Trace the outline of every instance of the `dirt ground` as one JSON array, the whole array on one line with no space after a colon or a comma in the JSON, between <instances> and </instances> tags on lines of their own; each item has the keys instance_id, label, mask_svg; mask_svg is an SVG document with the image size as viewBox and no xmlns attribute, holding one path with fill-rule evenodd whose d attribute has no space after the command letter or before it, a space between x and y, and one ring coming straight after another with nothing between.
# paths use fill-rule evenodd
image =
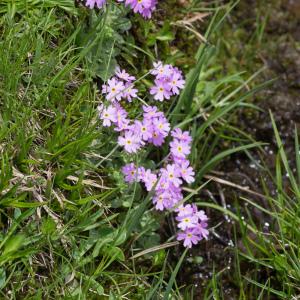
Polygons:
<instances>
[{"instance_id":1,"label":"dirt ground","mask_svg":"<svg viewBox=\"0 0 300 300\"><path fill-rule=\"evenodd\" d=\"M300 133L300 20L300 0L272 1L250 1L242 0L232 14L231 20L233 28L247 18L252 18L255 22L255 15L259 11L263 18L265 10L268 19L261 45L253 54L256 61L265 68L259 81L263 82L274 78L277 80L253 99L254 103L260 107L263 111L240 111L239 120L244 130L252 135L255 140L267 143L262 150L252 152L252 160L244 154L237 154L221 166L219 175L224 179L242 186L246 186L259 193L263 193L261 186L261 180L265 181L272 194L277 193L267 173L259 166L263 166L273 172L275 165L277 148L269 112L272 112L282 138L289 159L292 166L294 159L294 136L295 126ZM234 255L232 246L235 240L234 235L234 222L227 217L212 210L207 212L217 225L209 241L194 250L190 258L191 263L186 266L187 273L182 275L182 281L186 283L186 278L190 278L187 282L196 285L196 292L195 299L200 299L205 288L212 275L212 270L222 273L221 280L222 290L225 299L238 299L238 288L235 276L236 270L232 270L235 266ZM211 200L234 211L234 203L241 193L234 189L215 183L213 189L204 191L204 196ZM254 220L267 230L270 220L255 208L251 213ZM253 266L246 264L241 264L241 273L246 274ZM244 29L250 32L255 30L257 25L246 23ZM262 198L251 195L251 199L267 207ZM202 263L197 263L194 258L202 255L203 259ZM262 271L260 276L263 278L270 275ZM242 249L242 242L237 240L238 245Z\"/></svg>"}]
</instances>

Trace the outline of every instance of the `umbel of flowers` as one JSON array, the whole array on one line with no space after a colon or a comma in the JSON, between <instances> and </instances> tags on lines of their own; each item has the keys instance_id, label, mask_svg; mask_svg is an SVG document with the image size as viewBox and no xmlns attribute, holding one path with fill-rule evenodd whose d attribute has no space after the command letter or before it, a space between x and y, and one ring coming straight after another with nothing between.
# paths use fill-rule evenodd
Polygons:
<instances>
[{"instance_id":1,"label":"umbel of flowers","mask_svg":"<svg viewBox=\"0 0 300 300\"><path fill-rule=\"evenodd\" d=\"M158 0L116 0L116 2L124 2L125 6L130 7L135 13L139 13L140 14L145 18L151 18L151 16L152 12L156 9L157 1ZM92 9L96 7L100 9L101 8L106 4L107 0L86 0L86 6Z\"/></svg>"},{"instance_id":2,"label":"umbel of flowers","mask_svg":"<svg viewBox=\"0 0 300 300\"><path fill-rule=\"evenodd\" d=\"M127 111L119 104L123 99L129 102L138 97L138 91L134 85L135 77L130 75L124 70L118 68L112 78L102 86L102 91L109 103L106 107L102 104L98 107L100 119L105 127L113 127L115 131L119 132L118 143L129 154L138 152L141 148L151 144L158 147L162 146L170 134L172 140L169 144L169 153L164 161L164 166L157 170L146 169L142 166L137 166L133 163L126 164L122 169L125 181L129 183L142 182L148 192L154 190L152 201L157 211L170 210L177 212L176 221L179 229L177 240L183 240L183 245L189 248L198 243L202 239L208 237L207 223L208 219L204 211L198 209L195 204L184 204L182 187L184 183L189 184L193 182L195 173L188 159L191 149L192 139L188 131L183 131L179 128L170 129L170 124L164 114L155 106L142 105L143 114L141 120L129 120ZM155 101L163 101L179 94L185 83L182 73L179 69L170 65L157 62L150 73L155 77L154 83L149 92Z\"/></svg>"}]
</instances>

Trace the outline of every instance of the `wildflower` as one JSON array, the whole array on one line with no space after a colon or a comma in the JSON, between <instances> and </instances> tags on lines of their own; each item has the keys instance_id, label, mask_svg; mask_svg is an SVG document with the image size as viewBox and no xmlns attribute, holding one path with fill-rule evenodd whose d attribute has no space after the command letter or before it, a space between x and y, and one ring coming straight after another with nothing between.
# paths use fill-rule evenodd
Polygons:
<instances>
[{"instance_id":1,"label":"wildflower","mask_svg":"<svg viewBox=\"0 0 300 300\"><path fill-rule=\"evenodd\" d=\"M168 134L170 130L170 124L165 117L158 117L160 118L155 118L153 121L153 127L156 132L164 137L166 137Z\"/></svg>"},{"instance_id":2,"label":"wildflower","mask_svg":"<svg viewBox=\"0 0 300 300\"><path fill-rule=\"evenodd\" d=\"M87 0L85 5L91 9L93 9L95 6L96 5L99 9L103 7L105 5L106 1L107 0Z\"/></svg>"},{"instance_id":3,"label":"wildflower","mask_svg":"<svg viewBox=\"0 0 300 300\"><path fill-rule=\"evenodd\" d=\"M187 143L191 143L192 141L192 140L191 136L190 136L188 131L184 131L184 133L180 128L176 128L171 131L171 136L179 140L180 141L186 142Z\"/></svg>"},{"instance_id":4,"label":"wildflower","mask_svg":"<svg viewBox=\"0 0 300 300\"><path fill-rule=\"evenodd\" d=\"M125 83L125 88L123 93L122 96L127 99L128 102L132 102L132 99L137 97L137 92L139 91L135 88L134 87L132 83L127 83L126 85Z\"/></svg>"},{"instance_id":5,"label":"wildflower","mask_svg":"<svg viewBox=\"0 0 300 300\"><path fill-rule=\"evenodd\" d=\"M161 170L163 176L165 176L166 180L171 183L174 184L175 187L179 187L180 186L182 182L180 178L180 174L179 174L178 170L174 164L170 164L166 166L166 168Z\"/></svg>"},{"instance_id":6,"label":"wildflower","mask_svg":"<svg viewBox=\"0 0 300 300\"><path fill-rule=\"evenodd\" d=\"M208 227L207 223L203 222L199 223L194 229L194 232L200 236L204 237L206 239L208 238L209 232L206 228Z\"/></svg>"},{"instance_id":7,"label":"wildflower","mask_svg":"<svg viewBox=\"0 0 300 300\"><path fill-rule=\"evenodd\" d=\"M107 85L103 85L102 88L102 92L103 94L107 94L106 97L108 100L113 101L115 100L120 101L123 95L123 93L122 93L125 88L123 82L119 81L114 77L110 79L109 79L107 83Z\"/></svg>"},{"instance_id":8,"label":"wildflower","mask_svg":"<svg viewBox=\"0 0 300 300\"><path fill-rule=\"evenodd\" d=\"M195 181L194 177L195 173L192 167L190 166L189 165L189 161L185 160L179 165L180 173L181 177L188 183L191 183Z\"/></svg>"},{"instance_id":9,"label":"wildflower","mask_svg":"<svg viewBox=\"0 0 300 300\"><path fill-rule=\"evenodd\" d=\"M171 198L169 194L165 191L164 192L158 193L153 197L153 200L152 200L155 205L155 207L157 210L161 210L161 211L165 209L170 207L170 198Z\"/></svg>"},{"instance_id":10,"label":"wildflower","mask_svg":"<svg viewBox=\"0 0 300 300\"><path fill-rule=\"evenodd\" d=\"M184 158L189 154L190 154L190 147L186 142L180 141L176 139L170 143L170 151L175 157Z\"/></svg>"},{"instance_id":11,"label":"wildflower","mask_svg":"<svg viewBox=\"0 0 300 300\"><path fill-rule=\"evenodd\" d=\"M194 245L198 244L198 242L202 239L200 235L196 232L194 228L190 228L183 232L180 232L177 236L177 240L181 241L182 240L184 241L183 245L188 248L191 248L193 244Z\"/></svg>"},{"instance_id":12,"label":"wildflower","mask_svg":"<svg viewBox=\"0 0 300 300\"><path fill-rule=\"evenodd\" d=\"M172 74L172 70L170 65L163 65L161 61L158 61L156 64L154 61L153 66L155 67L151 70L151 74L157 77L155 78L157 79L168 78Z\"/></svg>"},{"instance_id":13,"label":"wildflower","mask_svg":"<svg viewBox=\"0 0 300 300\"><path fill-rule=\"evenodd\" d=\"M100 119L104 120L103 121L103 126L108 127L109 127L114 123L117 121L117 112L116 108L112 105L110 105L106 108L103 108L101 113L100 114Z\"/></svg>"},{"instance_id":14,"label":"wildflower","mask_svg":"<svg viewBox=\"0 0 300 300\"><path fill-rule=\"evenodd\" d=\"M184 88L185 80L183 80L182 75L179 73L177 72L173 74L170 79L169 84L171 88L172 93L176 95L179 95L180 91L180 89L182 89Z\"/></svg>"},{"instance_id":15,"label":"wildflower","mask_svg":"<svg viewBox=\"0 0 300 300\"><path fill-rule=\"evenodd\" d=\"M176 219L179 223L176 225L182 230L186 230L188 228L194 228L196 227L198 223L197 222L197 217L193 215L187 216L177 216Z\"/></svg>"},{"instance_id":16,"label":"wildflower","mask_svg":"<svg viewBox=\"0 0 300 300\"><path fill-rule=\"evenodd\" d=\"M157 110L159 109L155 106L147 106L143 105L143 112L144 110L143 116L145 120L152 120L154 118L164 117L164 114L161 112Z\"/></svg>"},{"instance_id":17,"label":"wildflower","mask_svg":"<svg viewBox=\"0 0 300 300\"><path fill-rule=\"evenodd\" d=\"M126 6L130 6L133 10L135 13L139 13L145 18L150 18L152 13L155 9L156 8L157 0L125 0L125 4ZM118 0L119 2L123 2L124 0Z\"/></svg>"},{"instance_id":18,"label":"wildflower","mask_svg":"<svg viewBox=\"0 0 300 300\"><path fill-rule=\"evenodd\" d=\"M196 215L201 222L204 222L208 220L208 218L203 210L198 211L198 209L196 205L194 203L192 206L193 210L193 214Z\"/></svg>"},{"instance_id":19,"label":"wildflower","mask_svg":"<svg viewBox=\"0 0 300 300\"><path fill-rule=\"evenodd\" d=\"M134 126L135 129L134 129L137 135L141 136L141 138L145 141L147 141L152 137L153 133L153 127L151 122L147 120L143 120L143 122L139 121L135 121Z\"/></svg>"},{"instance_id":20,"label":"wildflower","mask_svg":"<svg viewBox=\"0 0 300 300\"><path fill-rule=\"evenodd\" d=\"M158 132L157 131L153 131L152 137L147 141L151 142L151 143L156 146L160 146L164 143L165 139L165 137Z\"/></svg>"},{"instance_id":21,"label":"wildflower","mask_svg":"<svg viewBox=\"0 0 300 300\"><path fill-rule=\"evenodd\" d=\"M145 183L146 189L147 191L151 191L157 180L157 176L153 173L152 174L151 170L147 169L144 174L144 176L141 180Z\"/></svg>"},{"instance_id":22,"label":"wildflower","mask_svg":"<svg viewBox=\"0 0 300 300\"><path fill-rule=\"evenodd\" d=\"M127 118L128 114L126 110L118 103L115 103L116 110L117 110L116 114L117 118L115 131L119 131L118 132L126 130L129 126L129 122L130 122Z\"/></svg>"},{"instance_id":23,"label":"wildflower","mask_svg":"<svg viewBox=\"0 0 300 300\"><path fill-rule=\"evenodd\" d=\"M127 131L126 130L123 138L123 136L119 136L118 140L118 144L122 146L124 146L125 151L126 151L129 153L135 153L141 148L140 139L132 132L128 130Z\"/></svg>"},{"instance_id":24,"label":"wildflower","mask_svg":"<svg viewBox=\"0 0 300 300\"><path fill-rule=\"evenodd\" d=\"M162 102L165 99L170 99L171 95L171 88L167 81L161 80L155 80L155 85L151 87L150 92L151 95L154 95L154 99Z\"/></svg>"},{"instance_id":25,"label":"wildflower","mask_svg":"<svg viewBox=\"0 0 300 300\"><path fill-rule=\"evenodd\" d=\"M116 76L120 79L124 80L126 82L130 82L130 83L136 80L137 79L133 76L132 76L123 69L120 69L120 67L117 67L115 73Z\"/></svg>"},{"instance_id":26,"label":"wildflower","mask_svg":"<svg viewBox=\"0 0 300 300\"><path fill-rule=\"evenodd\" d=\"M193 213L193 207L189 204L185 205L181 205L174 211L178 212L178 216L180 217L192 215Z\"/></svg>"},{"instance_id":27,"label":"wildflower","mask_svg":"<svg viewBox=\"0 0 300 300\"><path fill-rule=\"evenodd\" d=\"M125 181L129 183L132 183L139 180L136 167L134 163L129 163L122 167L122 172L125 176Z\"/></svg>"}]
</instances>

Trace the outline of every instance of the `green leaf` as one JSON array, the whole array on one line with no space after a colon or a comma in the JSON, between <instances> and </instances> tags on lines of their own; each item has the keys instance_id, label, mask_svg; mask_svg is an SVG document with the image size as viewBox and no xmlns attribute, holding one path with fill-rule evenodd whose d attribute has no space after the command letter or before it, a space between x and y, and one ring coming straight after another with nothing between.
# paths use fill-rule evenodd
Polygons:
<instances>
[{"instance_id":1,"label":"green leaf","mask_svg":"<svg viewBox=\"0 0 300 300\"><path fill-rule=\"evenodd\" d=\"M21 234L18 234L8 239L5 244L4 248L3 255L17 251L22 245L23 242L25 238L25 235Z\"/></svg>"}]
</instances>

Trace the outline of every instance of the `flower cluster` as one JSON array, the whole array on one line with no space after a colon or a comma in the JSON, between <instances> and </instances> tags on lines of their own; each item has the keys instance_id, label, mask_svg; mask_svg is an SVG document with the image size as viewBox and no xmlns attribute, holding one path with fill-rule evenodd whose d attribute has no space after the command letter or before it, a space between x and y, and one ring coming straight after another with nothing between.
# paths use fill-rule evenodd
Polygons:
<instances>
[{"instance_id":1,"label":"flower cluster","mask_svg":"<svg viewBox=\"0 0 300 300\"><path fill-rule=\"evenodd\" d=\"M151 18L152 12L156 9L157 1L158 0L117 0L117 2L124 2L125 6L127 6L131 8L135 13L139 13L140 14L145 18ZM86 6L92 9L95 7L101 8L106 4L107 0L86 0Z\"/></svg>"},{"instance_id":2,"label":"flower cluster","mask_svg":"<svg viewBox=\"0 0 300 300\"><path fill-rule=\"evenodd\" d=\"M182 73L179 69L168 64L165 65L160 62L154 63L154 67L150 74L155 75L155 82L154 80L155 85L151 87L150 92L151 95L154 95L154 99L159 101L163 101L165 99L170 99L171 96L179 94L181 89L183 89L185 82Z\"/></svg>"},{"instance_id":3,"label":"flower cluster","mask_svg":"<svg viewBox=\"0 0 300 300\"><path fill-rule=\"evenodd\" d=\"M177 213L176 220L178 223L177 225L180 230L177 236L177 240L182 240L185 247L191 248L193 244L197 244L202 238L208 238L207 222L208 219L203 210L198 211L196 204L183 205L183 195L182 188L183 182L190 183L194 182L194 171L189 162L187 156L190 152L190 144L192 140L187 130L183 132L180 128L176 128L170 132L174 139L170 144L170 153L165 166L156 172L150 170L143 167L136 167L134 163L130 163L121 168L125 177L125 181L129 183L136 182L143 182L147 191L154 190L154 195L152 201L157 210L162 211L166 209L173 210Z\"/></svg>"},{"instance_id":4,"label":"flower cluster","mask_svg":"<svg viewBox=\"0 0 300 300\"><path fill-rule=\"evenodd\" d=\"M207 227L207 218L204 211L198 211L196 205L183 205L184 200L182 187L184 182L188 184L193 183L195 173L188 159L191 149L192 139L188 131L183 131L179 128L174 128L172 131L169 123L163 112L159 111L156 106L143 105L143 112L141 120L129 120L127 111L119 104L122 99L131 102L133 98L137 97L138 90L134 88L134 77L128 74L125 70L117 69L114 77L102 86L102 92L110 103L106 108L101 104L98 108L104 126L109 127L114 125L114 130L119 132L118 143L128 153L135 153L148 144L152 144L157 147L162 146L168 136L172 136L169 144L170 150L164 161L164 166L156 171L137 166L133 163L129 163L121 169L125 177L125 181L129 183L140 182L144 184L147 191L153 191L154 195L152 201L157 210L162 211L167 209L175 211L177 214L176 219L177 225L180 230L177 237L178 240L184 240L183 245L190 248L193 244L197 244L203 237L207 238L208 234ZM155 82L156 86L160 84L167 86L169 96L179 93L179 89L183 89L184 81L181 71L169 65L164 65L159 62L153 66L156 67L150 72L156 76ZM169 83L173 80L177 80L176 88ZM149 90L152 95L153 89ZM164 100L165 97L159 99Z\"/></svg>"}]
</instances>

